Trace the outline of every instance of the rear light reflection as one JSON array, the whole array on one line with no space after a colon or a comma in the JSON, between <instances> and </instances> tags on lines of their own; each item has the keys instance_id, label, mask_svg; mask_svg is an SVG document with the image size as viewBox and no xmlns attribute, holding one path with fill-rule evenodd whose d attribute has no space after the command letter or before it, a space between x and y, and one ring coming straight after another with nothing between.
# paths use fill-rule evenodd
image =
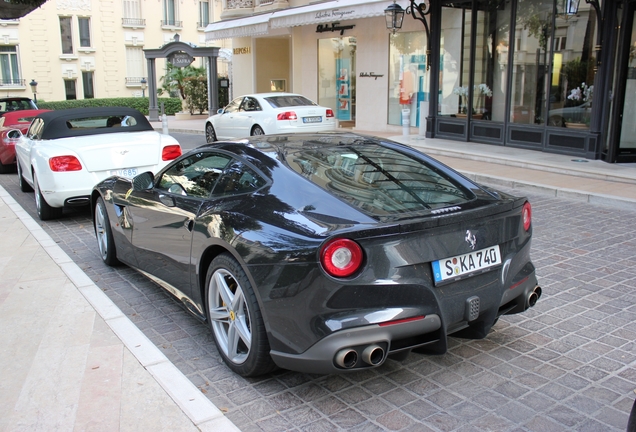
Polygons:
<instances>
[{"instance_id":1,"label":"rear light reflection","mask_svg":"<svg viewBox=\"0 0 636 432\"><path fill-rule=\"evenodd\" d=\"M56 156L49 159L49 165L51 170L55 172L59 172L78 171L82 170L82 166L79 160L74 156Z\"/></svg>"},{"instance_id":2,"label":"rear light reflection","mask_svg":"<svg viewBox=\"0 0 636 432\"><path fill-rule=\"evenodd\" d=\"M424 315L420 316L419 316L403 319L379 323L380 328L381 327L399 324L415 321L424 319L427 317Z\"/></svg>"},{"instance_id":3,"label":"rear light reflection","mask_svg":"<svg viewBox=\"0 0 636 432\"><path fill-rule=\"evenodd\" d=\"M165 147L164 147L162 151L162 160L165 161L173 160L180 156L182 152L180 145L170 145Z\"/></svg>"},{"instance_id":4,"label":"rear light reflection","mask_svg":"<svg viewBox=\"0 0 636 432\"><path fill-rule=\"evenodd\" d=\"M320 255L320 261L323 268L328 274L334 277L347 277L353 275L361 268L363 260L363 255L361 247L355 242L349 239L334 239L325 244L322 249Z\"/></svg>"},{"instance_id":5,"label":"rear light reflection","mask_svg":"<svg viewBox=\"0 0 636 432\"><path fill-rule=\"evenodd\" d=\"M298 117L297 116L295 112L291 111L286 111L288 112L279 113L277 116L277 120L297 120Z\"/></svg>"}]
</instances>

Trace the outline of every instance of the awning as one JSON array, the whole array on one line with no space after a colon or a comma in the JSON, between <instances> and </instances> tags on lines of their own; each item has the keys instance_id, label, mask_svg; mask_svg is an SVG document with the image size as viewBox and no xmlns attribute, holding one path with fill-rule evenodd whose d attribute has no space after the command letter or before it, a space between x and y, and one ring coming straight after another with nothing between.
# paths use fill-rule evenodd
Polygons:
<instances>
[{"instance_id":1,"label":"awning","mask_svg":"<svg viewBox=\"0 0 636 432\"><path fill-rule=\"evenodd\" d=\"M384 10L393 2L384 0L333 0L326 2L282 10L274 12L269 21L271 28L284 28L330 22L335 22L369 17L384 16Z\"/></svg>"},{"instance_id":2,"label":"awning","mask_svg":"<svg viewBox=\"0 0 636 432\"><path fill-rule=\"evenodd\" d=\"M230 38L234 38L254 36L268 33L268 23L273 13L267 13L265 14L256 15L235 19L215 22L208 25L205 30L206 37L206 41Z\"/></svg>"}]
</instances>

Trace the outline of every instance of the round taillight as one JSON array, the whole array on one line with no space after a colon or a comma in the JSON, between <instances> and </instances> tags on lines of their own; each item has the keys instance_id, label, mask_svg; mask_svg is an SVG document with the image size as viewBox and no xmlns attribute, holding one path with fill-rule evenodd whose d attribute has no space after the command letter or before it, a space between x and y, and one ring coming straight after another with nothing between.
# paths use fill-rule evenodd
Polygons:
<instances>
[{"instance_id":1,"label":"round taillight","mask_svg":"<svg viewBox=\"0 0 636 432\"><path fill-rule=\"evenodd\" d=\"M525 231L529 230L531 225L532 213L531 206L529 202L525 202L525 203L522 210L523 226Z\"/></svg>"},{"instance_id":2,"label":"round taillight","mask_svg":"<svg viewBox=\"0 0 636 432\"><path fill-rule=\"evenodd\" d=\"M320 256L321 265L328 274L334 277L347 277L352 275L360 269L363 259L363 255L361 247L355 242L349 239L335 239L326 243L322 248Z\"/></svg>"}]
</instances>

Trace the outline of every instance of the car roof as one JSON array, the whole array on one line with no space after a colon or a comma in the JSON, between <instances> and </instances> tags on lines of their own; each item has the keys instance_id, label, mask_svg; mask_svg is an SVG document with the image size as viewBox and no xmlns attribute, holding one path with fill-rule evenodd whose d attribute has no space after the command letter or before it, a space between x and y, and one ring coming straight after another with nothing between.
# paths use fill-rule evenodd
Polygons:
<instances>
[{"instance_id":1,"label":"car roof","mask_svg":"<svg viewBox=\"0 0 636 432\"><path fill-rule=\"evenodd\" d=\"M37 118L44 120L44 127L41 138L44 139L54 139L70 137L114 133L142 131L150 131L154 130L146 117L138 110L126 107L87 107L52 111L50 111L39 114ZM106 127L73 129L68 126L69 122L99 117L134 117L136 124L122 128L110 128Z\"/></svg>"}]
</instances>

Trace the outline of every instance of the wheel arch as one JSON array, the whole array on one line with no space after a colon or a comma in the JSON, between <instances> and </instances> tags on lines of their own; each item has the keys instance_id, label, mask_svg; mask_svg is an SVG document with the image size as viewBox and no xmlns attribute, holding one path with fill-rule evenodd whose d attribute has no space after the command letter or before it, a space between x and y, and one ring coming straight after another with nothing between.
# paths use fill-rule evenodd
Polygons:
<instances>
[{"instance_id":1,"label":"wheel arch","mask_svg":"<svg viewBox=\"0 0 636 432\"><path fill-rule=\"evenodd\" d=\"M218 244L214 244L207 247L199 259L197 277L199 292L202 303L206 311L206 321L207 319L207 310L206 281L208 269L213 260L218 256L224 253L230 254L237 262L243 270L254 290L258 304L262 314L265 315L263 305L259 291L257 288L258 286L247 268L246 264L242 258L233 248ZM269 326L266 320L265 325L269 331Z\"/></svg>"}]
</instances>

